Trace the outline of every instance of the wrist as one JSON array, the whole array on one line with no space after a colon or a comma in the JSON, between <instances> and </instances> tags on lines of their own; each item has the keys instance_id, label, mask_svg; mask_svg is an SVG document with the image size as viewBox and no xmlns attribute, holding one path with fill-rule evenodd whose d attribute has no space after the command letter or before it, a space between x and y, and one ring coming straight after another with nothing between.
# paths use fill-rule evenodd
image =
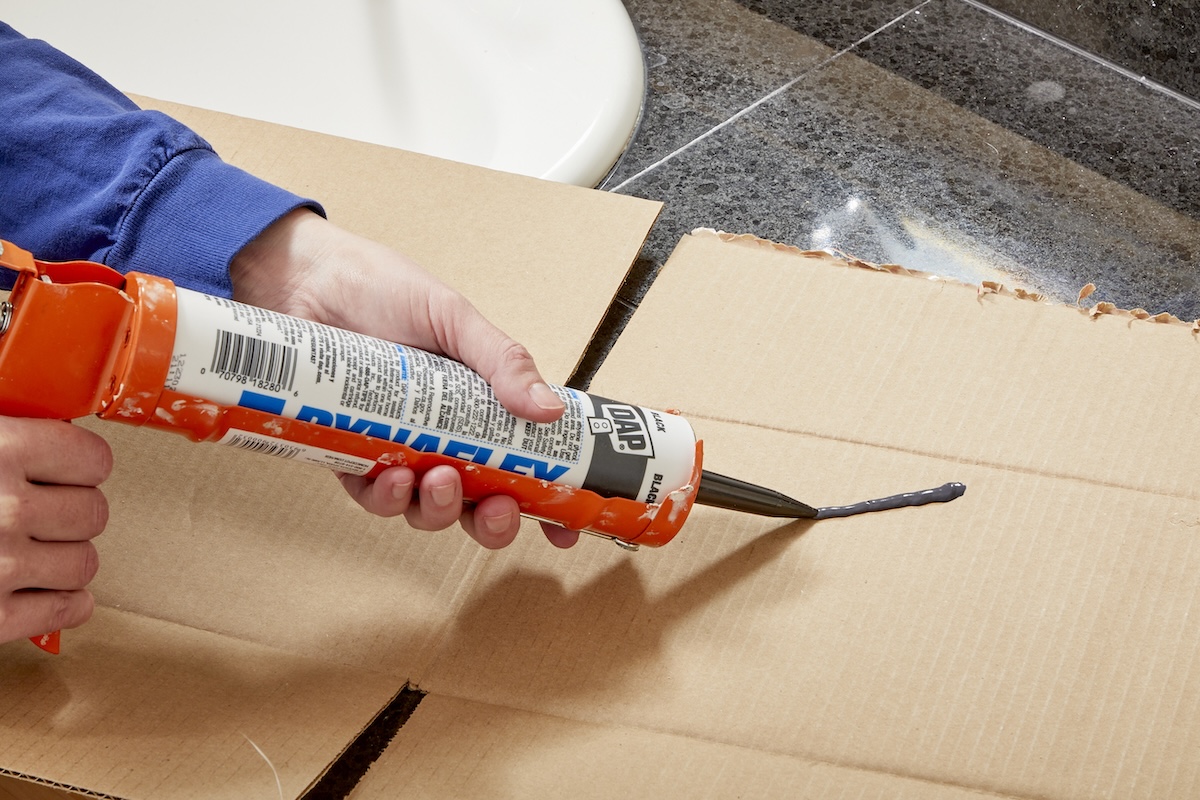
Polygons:
<instances>
[{"instance_id":1,"label":"wrist","mask_svg":"<svg viewBox=\"0 0 1200 800\"><path fill-rule=\"evenodd\" d=\"M283 311L303 275L310 269L313 261L314 229L328 224L324 218L307 207L292 210L273 222L238 252L230 262L229 274L233 289L232 296L235 301Z\"/></svg>"}]
</instances>

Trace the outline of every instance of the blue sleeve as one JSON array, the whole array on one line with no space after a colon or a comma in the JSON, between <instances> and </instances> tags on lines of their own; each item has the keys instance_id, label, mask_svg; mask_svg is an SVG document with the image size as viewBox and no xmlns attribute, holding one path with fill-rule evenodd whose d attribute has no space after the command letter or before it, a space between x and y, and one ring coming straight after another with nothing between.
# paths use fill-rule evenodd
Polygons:
<instances>
[{"instance_id":1,"label":"blue sleeve","mask_svg":"<svg viewBox=\"0 0 1200 800\"><path fill-rule=\"evenodd\" d=\"M235 254L269 225L293 209L305 206L324 214L318 204L274 186L222 161L208 143L182 124L159 112L143 110L93 72L41 41L27 38L0 22L0 236L46 260L85 259L102 262L123 272L134 270L168 277L182 286L226 297L232 292L227 268Z\"/></svg>"}]
</instances>

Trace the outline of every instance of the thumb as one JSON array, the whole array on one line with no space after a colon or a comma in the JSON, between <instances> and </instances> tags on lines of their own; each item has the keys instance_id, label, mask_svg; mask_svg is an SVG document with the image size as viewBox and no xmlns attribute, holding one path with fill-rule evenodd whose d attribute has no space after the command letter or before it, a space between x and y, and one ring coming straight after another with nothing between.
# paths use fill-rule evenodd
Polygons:
<instances>
[{"instance_id":1,"label":"thumb","mask_svg":"<svg viewBox=\"0 0 1200 800\"><path fill-rule=\"evenodd\" d=\"M531 355L522 345L510 339L507 344L499 351L493 360L483 362L476 370L485 378L504 407L517 416L537 422L551 422L561 417L565 409L564 401L542 377Z\"/></svg>"},{"instance_id":2,"label":"thumb","mask_svg":"<svg viewBox=\"0 0 1200 800\"><path fill-rule=\"evenodd\" d=\"M459 327L460 335L457 348L459 359L478 373L489 383L502 405L514 415L537 422L552 422L562 416L565 408L563 400L541 375L532 356L526 348L502 332L475 311Z\"/></svg>"}]
</instances>

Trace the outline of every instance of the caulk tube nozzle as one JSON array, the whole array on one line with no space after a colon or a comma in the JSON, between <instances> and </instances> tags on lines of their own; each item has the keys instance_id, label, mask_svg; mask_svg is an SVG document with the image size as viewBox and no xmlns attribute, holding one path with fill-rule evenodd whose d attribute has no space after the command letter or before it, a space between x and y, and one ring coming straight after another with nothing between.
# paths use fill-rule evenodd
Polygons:
<instances>
[{"instance_id":1,"label":"caulk tube nozzle","mask_svg":"<svg viewBox=\"0 0 1200 800\"><path fill-rule=\"evenodd\" d=\"M816 517L818 511L806 504L770 489L705 470L702 473L695 502L699 504L759 515L775 517L812 519Z\"/></svg>"}]
</instances>

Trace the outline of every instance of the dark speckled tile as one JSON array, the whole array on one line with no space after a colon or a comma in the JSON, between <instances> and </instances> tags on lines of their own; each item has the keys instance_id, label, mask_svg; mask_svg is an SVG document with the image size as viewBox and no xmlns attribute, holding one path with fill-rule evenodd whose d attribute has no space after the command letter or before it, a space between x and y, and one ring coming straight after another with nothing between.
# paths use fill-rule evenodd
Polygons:
<instances>
[{"instance_id":1,"label":"dark speckled tile","mask_svg":"<svg viewBox=\"0 0 1200 800\"><path fill-rule=\"evenodd\" d=\"M980 9L951 0L942 0L905 20L892 35L876 37L855 50L856 54L1028 139L1190 216L1200 217L1200 104L1194 107L1087 60L1043 38L1027 33Z\"/></svg>"},{"instance_id":2,"label":"dark speckled tile","mask_svg":"<svg viewBox=\"0 0 1200 800\"><path fill-rule=\"evenodd\" d=\"M810 38L796 36L791 30L778 26L731 0L624 0L642 41L647 69L647 93L641 128L605 185L614 186L688 142L834 54L833 50Z\"/></svg>"},{"instance_id":3,"label":"dark speckled tile","mask_svg":"<svg viewBox=\"0 0 1200 800\"><path fill-rule=\"evenodd\" d=\"M1109 0L1086 2L1075 0L988 0L987 5L1139 74L1200 101L1200 13L1194 0Z\"/></svg>"},{"instance_id":4,"label":"dark speckled tile","mask_svg":"<svg viewBox=\"0 0 1200 800\"><path fill-rule=\"evenodd\" d=\"M923 0L832 0L828 2L814 2L810 0L738 0L742 5L765 18L811 37L837 50L841 50L886 25L896 18L920 5Z\"/></svg>"},{"instance_id":5,"label":"dark speckled tile","mask_svg":"<svg viewBox=\"0 0 1200 800\"><path fill-rule=\"evenodd\" d=\"M667 206L644 251L645 260L604 326L593 364L603 357L604 337L614 337L680 236L701 225L755 234L804 247L836 248L868 260L892 262L970 281L998 279L1072 302L1082 284L1094 280L1100 288L1094 298L1190 318L1200 317L1200 214L1197 209L1196 111L1038 37L956 0L933 0L840 57L801 65L787 90L716 127L697 125L706 132L682 151L643 173L630 168L619 191L664 201ZM803 50L807 36L771 21L770 40ZM643 134L658 124L650 104ZM677 78L664 75L650 86L668 85ZM709 69L737 72L737 62ZM652 52L657 44L651 31L645 44ZM809 4L780 0L775 5L793 7ZM890 13L887 3L865 4Z\"/></svg>"}]
</instances>

